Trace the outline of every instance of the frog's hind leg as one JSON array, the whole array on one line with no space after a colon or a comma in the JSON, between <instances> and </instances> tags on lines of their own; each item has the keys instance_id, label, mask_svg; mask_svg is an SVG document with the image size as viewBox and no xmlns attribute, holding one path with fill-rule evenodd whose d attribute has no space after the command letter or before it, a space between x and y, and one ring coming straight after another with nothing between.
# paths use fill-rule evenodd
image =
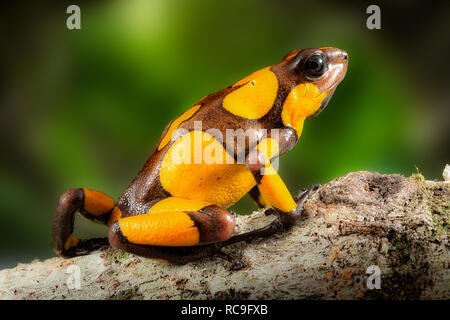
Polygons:
<instances>
[{"instance_id":1,"label":"frog's hind leg","mask_svg":"<svg viewBox=\"0 0 450 320\"><path fill-rule=\"evenodd\" d=\"M109 235L109 242L113 246L138 255L158 260L162 260L177 264L182 264L214 254L221 247L220 243L230 238L234 232L235 222L234 214L218 206L195 200L174 197L170 197L154 204L148 213L121 218L111 224Z\"/></svg>"},{"instance_id":2,"label":"frog's hind leg","mask_svg":"<svg viewBox=\"0 0 450 320\"><path fill-rule=\"evenodd\" d=\"M84 188L72 189L64 193L60 198L59 203L54 218L52 232L52 247L56 253L64 257L70 257L88 254L91 251L108 244L108 238L100 238L85 240L81 240L76 238L72 235L73 231L75 213L78 211L90 220L106 224L111 214L115 208L115 201L108 196L98 191Z\"/></svg>"}]
</instances>

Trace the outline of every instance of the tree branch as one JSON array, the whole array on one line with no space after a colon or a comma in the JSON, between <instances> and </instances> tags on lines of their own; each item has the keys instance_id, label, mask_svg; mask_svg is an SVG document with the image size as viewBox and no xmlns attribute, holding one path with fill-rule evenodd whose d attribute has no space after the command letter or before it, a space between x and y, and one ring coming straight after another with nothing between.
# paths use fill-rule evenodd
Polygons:
<instances>
[{"instance_id":1,"label":"tree branch","mask_svg":"<svg viewBox=\"0 0 450 320\"><path fill-rule=\"evenodd\" d=\"M234 272L228 263L216 256L182 266L171 265L135 256L109 247L98 250L87 256L68 259L56 258L19 265L14 268L0 271L0 299L7 299L304 299L366 299L381 298L404 299L414 298L427 299L450 299L448 227L449 223L449 182L430 182L417 173L409 179L396 174L384 175L373 172L355 172L336 179L320 187L305 204L305 217L289 231L264 239L254 240L250 243L238 243L225 249L229 255L242 259L246 267ZM257 212L251 215L238 217L237 233L261 227L274 218ZM376 274L371 276L365 272L380 269L380 289L368 289L377 285ZM73 288L76 284L76 270L80 271L80 289ZM447 165L443 179L448 180L450 170Z\"/></svg>"}]
</instances>

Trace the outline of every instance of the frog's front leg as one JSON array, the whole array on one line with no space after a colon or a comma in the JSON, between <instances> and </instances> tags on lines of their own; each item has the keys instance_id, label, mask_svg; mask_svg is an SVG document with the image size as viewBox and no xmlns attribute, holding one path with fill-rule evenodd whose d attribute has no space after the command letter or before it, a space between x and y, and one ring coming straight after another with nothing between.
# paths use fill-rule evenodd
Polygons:
<instances>
[{"instance_id":1,"label":"frog's front leg","mask_svg":"<svg viewBox=\"0 0 450 320\"><path fill-rule=\"evenodd\" d=\"M83 214L86 218L102 223L106 224L109 217L115 206L115 201L108 196L98 191L84 188L72 189L64 193L60 198L58 206L54 217L52 233L52 247L57 254L66 257L70 257L87 254L93 250L108 244L107 238L100 238L84 240L78 239L72 235L73 231L75 213L78 211Z\"/></svg>"},{"instance_id":2,"label":"frog's front leg","mask_svg":"<svg viewBox=\"0 0 450 320\"><path fill-rule=\"evenodd\" d=\"M278 156L280 151L284 151L292 145L289 142L280 146L277 141L271 138L268 138L261 141L261 143L249 153L246 159L246 165L253 175L257 184L250 192L250 195L259 207L270 207L266 210L266 214L274 213L278 216L272 223L262 228L245 233L236 235L223 243L224 246L241 241L246 241L260 237L266 237L289 228L296 223L303 212L303 205L309 195L319 187L317 184L306 190L301 191L298 196L294 199L291 195L285 184L271 164L271 160Z\"/></svg>"},{"instance_id":3,"label":"frog's front leg","mask_svg":"<svg viewBox=\"0 0 450 320\"><path fill-rule=\"evenodd\" d=\"M285 184L271 163L271 159L275 155L262 148L256 148L249 153L247 160L247 166L255 178L258 190L253 190L252 197L256 197L259 201L272 208L277 212L281 223L285 229L294 225L302 214L304 203L311 193L317 189L320 185L315 185L308 189L303 191L294 199L291 195Z\"/></svg>"}]
</instances>

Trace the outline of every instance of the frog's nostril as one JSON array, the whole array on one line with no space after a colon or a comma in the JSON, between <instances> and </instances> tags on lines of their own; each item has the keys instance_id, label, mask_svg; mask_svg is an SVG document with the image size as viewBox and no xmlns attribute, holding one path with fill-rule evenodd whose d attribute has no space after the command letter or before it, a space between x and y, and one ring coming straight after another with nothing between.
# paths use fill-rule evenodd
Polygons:
<instances>
[{"instance_id":1,"label":"frog's nostril","mask_svg":"<svg viewBox=\"0 0 450 320\"><path fill-rule=\"evenodd\" d=\"M348 54L347 53L343 53L343 60L348 60Z\"/></svg>"}]
</instances>

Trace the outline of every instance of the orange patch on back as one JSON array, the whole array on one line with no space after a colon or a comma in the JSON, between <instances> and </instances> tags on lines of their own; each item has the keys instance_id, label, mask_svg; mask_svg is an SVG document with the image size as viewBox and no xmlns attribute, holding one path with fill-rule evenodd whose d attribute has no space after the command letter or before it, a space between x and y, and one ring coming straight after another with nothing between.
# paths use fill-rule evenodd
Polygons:
<instances>
[{"instance_id":1,"label":"orange patch on back","mask_svg":"<svg viewBox=\"0 0 450 320\"><path fill-rule=\"evenodd\" d=\"M101 192L95 190L83 188L84 194L84 204L83 209L93 216L98 216L108 212L114 207L115 201L111 198L105 194Z\"/></svg>"},{"instance_id":2,"label":"orange patch on back","mask_svg":"<svg viewBox=\"0 0 450 320\"><path fill-rule=\"evenodd\" d=\"M278 89L278 80L275 74L268 67L255 72L236 83L232 87L242 85L241 87L227 95L223 102L224 109L237 116L248 119L258 119L264 116L272 107L277 95Z\"/></svg>"},{"instance_id":3,"label":"orange patch on back","mask_svg":"<svg viewBox=\"0 0 450 320\"><path fill-rule=\"evenodd\" d=\"M195 105L174 120L170 126L167 132L161 141L158 147L158 150L161 150L163 148L170 142L172 135L176 130L182 122L188 119L193 116L193 114L202 106L200 105Z\"/></svg>"},{"instance_id":4,"label":"orange patch on back","mask_svg":"<svg viewBox=\"0 0 450 320\"><path fill-rule=\"evenodd\" d=\"M251 74L245 77L239 81L235 83L232 87L243 85L255 78L264 73L272 67L270 66L264 68L254 72Z\"/></svg>"},{"instance_id":5,"label":"orange patch on back","mask_svg":"<svg viewBox=\"0 0 450 320\"><path fill-rule=\"evenodd\" d=\"M283 105L282 115L281 113L282 122L287 126L293 127L297 132L298 137L300 137L303 127L304 120L309 116L314 114L320 107L322 101L328 94L328 92L321 93L315 85L311 83L303 83L296 86L288 95Z\"/></svg>"},{"instance_id":6,"label":"orange patch on back","mask_svg":"<svg viewBox=\"0 0 450 320\"><path fill-rule=\"evenodd\" d=\"M200 237L198 229L187 213L180 211L172 211L174 212L156 213L151 213L127 217L119 220L120 232L132 243L137 244L163 246L190 246L198 244Z\"/></svg>"}]
</instances>

